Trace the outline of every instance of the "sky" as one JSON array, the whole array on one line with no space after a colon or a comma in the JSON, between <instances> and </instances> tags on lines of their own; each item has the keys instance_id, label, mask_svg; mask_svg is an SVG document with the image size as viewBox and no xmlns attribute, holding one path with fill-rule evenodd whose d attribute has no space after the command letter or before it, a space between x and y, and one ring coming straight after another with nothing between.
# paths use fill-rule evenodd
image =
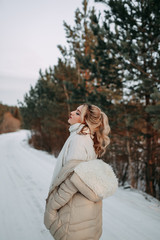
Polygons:
<instances>
[{"instance_id":1,"label":"sky","mask_svg":"<svg viewBox=\"0 0 160 240\"><path fill-rule=\"evenodd\" d=\"M57 64L58 57L61 57L60 51L58 50L57 45L66 45L65 31L63 25L64 20L69 24L73 26L74 24L74 17L75 11L78 7L81 8L82 4L82 0L13 0L0 0L0 31L1 35L0 40L0 102L4 104L13 105L17 105L18 101L23 101L25 92L26 94L29 90L31 85L34 86L39 76L39 69L43 71L49 67ZM97 10L102 10L102 4L94 3L94 0L89 0L90 6L94 4Z\"/></svg>"}]
</instances>

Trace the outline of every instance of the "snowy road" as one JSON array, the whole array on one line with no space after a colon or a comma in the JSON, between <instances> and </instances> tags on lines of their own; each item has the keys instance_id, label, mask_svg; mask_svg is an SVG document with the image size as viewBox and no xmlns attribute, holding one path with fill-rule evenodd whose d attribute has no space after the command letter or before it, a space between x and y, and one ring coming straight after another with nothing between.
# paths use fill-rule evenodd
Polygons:
<instances>
[{"instance_id":1,"label":"snowy road","mask_svg":"<svg viewBox=\"0 0 160 240\"><path fill-rule=\"evenodd\" d=\"M0 240L51 240L53 239L43 225L43 215L46 198L55 162L54 157L44 152L36 150L28 146L27 141L27 135L29 132L22 130L18 132L0 135L0 190L1 194L0 199ZM151 198L150 201L146 200L144 196L136 191L119 189L115 195L105 200L103 208L103 234L100 240L160 240L160 206L159 202Z\"/></svg>"}]
</instances>

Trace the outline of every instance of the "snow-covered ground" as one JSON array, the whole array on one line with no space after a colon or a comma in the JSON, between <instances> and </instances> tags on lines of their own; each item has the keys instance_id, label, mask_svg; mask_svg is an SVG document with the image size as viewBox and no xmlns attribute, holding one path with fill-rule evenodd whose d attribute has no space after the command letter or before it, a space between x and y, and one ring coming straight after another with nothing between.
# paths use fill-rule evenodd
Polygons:
<instances>
[{"instance_id":1,"label":"snow-covered ground","mask_svg":"<svg viewBox=\"0 0 160 240\"><path fill-rule=\"evenodd\" d=\"M49 186L56 160L54 157L45 152L36 150L30 147L27 143L27 138L29 134L29 131L22 130L15 133L4 134L0 135L0 240L52 240L53 238L43 224L43 216L45 204L45 199L47 195ZM160 204L157 200L150 197L146 201L145 197L146 195L130 189L126 190L119 188L115 195L103 201L103 232L101 240L160 240Z\"/></svg>"}]
</instances>

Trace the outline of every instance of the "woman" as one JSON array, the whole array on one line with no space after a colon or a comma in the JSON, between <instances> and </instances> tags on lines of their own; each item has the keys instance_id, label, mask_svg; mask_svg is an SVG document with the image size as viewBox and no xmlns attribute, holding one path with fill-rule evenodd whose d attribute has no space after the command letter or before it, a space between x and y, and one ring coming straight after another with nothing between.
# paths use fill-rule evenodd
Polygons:
<instances>
[{"instance_id":1,"label":"woman","mask_svg":"<svg viewBox=\"0 0 160 240\"><path fill-rule=\"evenodd\" d=\"M53 236L55 240L88 240L86 239L98 240L102 233L102 199L112 195L117 188L118 182L111 167L98 158L105 154L106 148L110 141L108 136L110 129L107 116L95 105L83 104L71 113L68 121L70 125L70 135L63 147L58 157L51 184L46 204L44 219L44 224Z\"/></svg>"}]
</instances>

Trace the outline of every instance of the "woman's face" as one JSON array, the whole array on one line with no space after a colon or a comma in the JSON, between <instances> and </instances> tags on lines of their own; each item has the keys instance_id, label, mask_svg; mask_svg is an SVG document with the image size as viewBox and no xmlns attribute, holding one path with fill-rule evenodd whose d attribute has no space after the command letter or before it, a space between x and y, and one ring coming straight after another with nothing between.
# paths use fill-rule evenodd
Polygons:
<instances>
[{"instance_id":1,"label":"woman's face","mask_svg":"<svg viewBox=\"0 0 160 240\"><path fill-rule=\"evenodd\" d=\"M76 109L76 110L71 112L69 117L68 122L71 126L72 125L76 123L81 123L81 116L80 118L81 112L83 105L82 105L80 106Z\"/></svg>"}]
</instances>

